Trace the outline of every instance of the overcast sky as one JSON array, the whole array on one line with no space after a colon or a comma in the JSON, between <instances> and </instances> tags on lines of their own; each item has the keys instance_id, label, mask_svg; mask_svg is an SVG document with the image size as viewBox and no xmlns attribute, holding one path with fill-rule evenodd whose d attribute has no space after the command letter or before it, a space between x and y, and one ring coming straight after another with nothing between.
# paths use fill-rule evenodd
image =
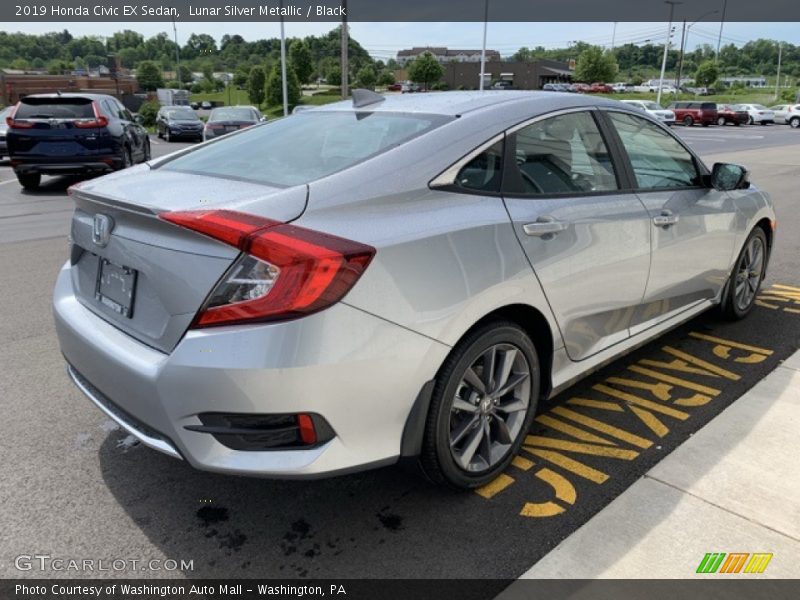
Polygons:
<instances>
[{"instance_id":1,"label":"overcast sky","mask_svg":"<svg viewBox=\"0 0 800 600\"><path fill-rule=\"evenodd\" d=\"M482 23L357 23L351 23L351 34L376 58L385 60L396 55L397 50L414 46L434 45L455 48L480 48L483 29ZM611 46L614 23L529 23L489 23L487 47L508 56L522 46L564 47L576 39L599 45ZM63 23L42 23L0 23L0 30L30 33L42 33L66 28L74 35L104 35L127 28L137 31L147 37L166 30L172 37L171 23ZM207 33L219 40L225 33L238 34L248 40L279 36L279 24L267 22L222 23L178 22L178 40L182 45L191 33ZM725 23L722 42L740 45L750 40L761 38L774 39L800 45L800 26L796 23ZM668 23L619 23L616 27L615 45L628 42L643 43L648 40L663 44ZM716 46L719 22L697 22L690 30L688 46L692 48L704 42ZM286 35L290 37L322 34L336 26L330 23L286 23ZM681 23L676 23L678 31L672 42L679 45Z\"/></svg>"}]
</instances>

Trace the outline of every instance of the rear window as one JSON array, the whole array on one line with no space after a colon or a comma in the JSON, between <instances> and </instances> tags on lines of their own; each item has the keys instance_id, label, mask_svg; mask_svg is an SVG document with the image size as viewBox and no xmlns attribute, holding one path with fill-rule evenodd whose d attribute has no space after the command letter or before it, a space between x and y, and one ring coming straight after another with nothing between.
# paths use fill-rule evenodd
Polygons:
<instances>
[{"instance_id":1,"label":"rear window","mask_svg":"<svg viewBox=\"0 0 800 600\"><path fill-rule=\"evenodd\" d=\"M52 118L59 119L91 119L95 116L91 100L83 98L26 98L21 101L14 117L20 119Z\"/></svg>"},{"instance_id":2,"label":"rear window","mask_svg":"<svg viewBox=\"0 0 800 600\"><path fill-rule=\"evenodd\" d=\"M165 164L163 169L249 181L271 185L288 186L306 183L340 171L400 145L449 121L450 117L439 115L376 112L371 113L307 111L263 125L251 128L208 145L200 147Z\"/></svg>"},{"instance_id":3,"label":"rear window","mask_svg":"<svg viewBox=\"0 0 800 600\"><path fill-rule=\"evenodd\" d=\"M214 109L209 117L209 121L240 120L248 120L257 121L258 119L253 110L248 108L222 108L218 109Z\"/></svg>"}]
</instances>

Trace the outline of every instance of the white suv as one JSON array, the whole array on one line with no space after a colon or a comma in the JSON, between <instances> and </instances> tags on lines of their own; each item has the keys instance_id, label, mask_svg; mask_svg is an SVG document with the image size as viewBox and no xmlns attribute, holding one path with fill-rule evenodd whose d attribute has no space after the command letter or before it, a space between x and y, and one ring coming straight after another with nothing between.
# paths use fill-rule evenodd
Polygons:
<instances>
[{"instance_id":1,"label":"white suv","mask_svg":"<svg viewBox=\"0 0 800 600\"><path fill-rule=\"evenodd\" d=\"M775 123L782 124L787 124L794 128L800 128L800 104L789 104L787 105L779 105L771 107L771 109L774 113Z\"/></svg>"}]
</instances>

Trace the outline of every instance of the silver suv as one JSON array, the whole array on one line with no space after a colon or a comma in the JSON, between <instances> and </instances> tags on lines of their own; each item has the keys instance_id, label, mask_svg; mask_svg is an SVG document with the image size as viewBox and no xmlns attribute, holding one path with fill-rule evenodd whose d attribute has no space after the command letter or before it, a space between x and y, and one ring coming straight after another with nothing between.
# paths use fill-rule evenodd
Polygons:
<instances>
[{"instance_id":1,"label":"silver suv","mask_svg":"<svg viewBox=\"0 0 800 600\"><path fill-rule=\"evenodd\" d=\"M750 185L744 168L720 163L711 170L665 127L643 112L615 101L551 92L462 92L383 96L356 90L353 100L301 112L73 188L72 250L55 286L54 310L60 344L73 382L105 413L145 444L208 471L272 477L315 477L394 463L402 457L418 459L430 479L464 489L486 484L510 463L528 430L538 405L608 360L716 305L730 318L742 318L752 309L773 243L775 217L769 197Z\"/></svg>"}]
</instances>

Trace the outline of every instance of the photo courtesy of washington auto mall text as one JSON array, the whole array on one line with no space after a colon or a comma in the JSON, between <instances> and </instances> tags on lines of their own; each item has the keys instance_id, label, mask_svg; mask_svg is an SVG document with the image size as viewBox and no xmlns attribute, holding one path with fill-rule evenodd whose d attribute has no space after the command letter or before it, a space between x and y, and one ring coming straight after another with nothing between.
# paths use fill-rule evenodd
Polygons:
<instances>
[{"instance_id":1,"label":"photo courtesy of washington auto mall text","mask_svg":"<svg viewBox=\"0 0 800 600\"><path fill-rule=\"evenodd\" d=\"M800 568L800 318L800 1L788 0L14 0L0 2L0 308L0 414L0 600L143 600L343 598L373 600L796 600Z\"/></svg>"}]
</instances>

